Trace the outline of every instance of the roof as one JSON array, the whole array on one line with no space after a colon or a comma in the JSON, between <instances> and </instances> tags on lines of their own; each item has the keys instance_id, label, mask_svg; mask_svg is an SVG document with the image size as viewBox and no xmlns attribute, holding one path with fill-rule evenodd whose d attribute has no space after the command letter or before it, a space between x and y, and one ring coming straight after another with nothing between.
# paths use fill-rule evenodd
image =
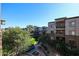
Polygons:
<instances>
[{"instance_id":1,"label":"roof","mask_svg":"<svg viewBox=\"0 0 79 59\"><path fill-rule=\"evenodd\" d=\"M66 19L68 17L63 17L61 18L56 18L55 20Z\"/></svg>"},{"instance_id":2,"label":"roof","mask_svg":"<svg viewBox=\"0 0 79 59\"><path fill-rule=\"evenodd\" d=\"M47 22L50 23L56 23L54 21L52 22Z\"/></svg>"},{"instance_id":3,"label":"roof","mask_svg":"<svg viewBox=\"0 0 79 59\"><path fill-rule=\"evenodd\" d=\"M70 17L66 19L68 19L79 18L79 16L74 16L76 17Z\"/></svg>"}]
</instances>

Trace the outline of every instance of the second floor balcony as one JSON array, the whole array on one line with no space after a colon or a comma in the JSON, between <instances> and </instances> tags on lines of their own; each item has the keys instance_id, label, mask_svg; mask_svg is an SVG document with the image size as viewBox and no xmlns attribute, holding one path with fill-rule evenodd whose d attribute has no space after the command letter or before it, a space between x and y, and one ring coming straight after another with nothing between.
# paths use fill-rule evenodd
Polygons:
<instances>
[{"instance_id":1,"label":"second floor balcony","mask_svg":"<svg viewBox=\"0 0 79 59\"><path fill-rule=\"evenodd\" d=\"M58 24L57 23L56 28L65 28L65 24Z\"/></svg>"}]
</instances>

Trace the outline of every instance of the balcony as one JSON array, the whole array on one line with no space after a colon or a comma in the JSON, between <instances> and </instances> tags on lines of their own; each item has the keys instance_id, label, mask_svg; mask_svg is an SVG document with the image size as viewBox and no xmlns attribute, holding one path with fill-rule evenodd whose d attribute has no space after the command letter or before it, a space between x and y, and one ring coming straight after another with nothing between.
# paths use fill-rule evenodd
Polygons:
<instances>
[{"instance_id":1,"label":"balcony","mask_svg":"<svg viewBox=\"0 0 79 59\"><path fill-rule=\"evenodd\" d=\"M65 24L63 23L57 23L56 26L56 28L65 28Z\"/></svg>"},{"instance_id":2,"label":"balcony","mask_svg":"<svg viewBox=\"0 0 79 59\"><path fill-rule=\"evenodd\" d=\"M63 33L64 34L58 33L56 33L56 37L65 37L65 34Z\"/></svg>"},{"instance_id":3,"label":"balcony","mask_svg":"<svg viewBox=\"0 0 79 59\"><path fill-rule=\"evenodd\" d=\"M65 26L58 26L60 25L56 26L56 28L65 28Z\"/></svg>"},{"instance_id":4,"label":"balcony","mask_svg":"<svg viewBox=\"0 0 79 59\"><path fill-rule=\"evenodd\" d=\"M61 31L57 30L56 33L56 37L65 37L65 31Z\"/></svg>"}]
</instances>

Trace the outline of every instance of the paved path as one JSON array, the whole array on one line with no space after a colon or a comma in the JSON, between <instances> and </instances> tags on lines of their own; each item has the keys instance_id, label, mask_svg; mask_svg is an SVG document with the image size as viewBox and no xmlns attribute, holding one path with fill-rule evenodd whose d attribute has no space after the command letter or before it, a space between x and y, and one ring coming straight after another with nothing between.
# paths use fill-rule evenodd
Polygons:
<instances>
[{"instance_id":1,"label":"paved path","mask_svg":"<svg viewBox=\"0 0 79 59\"><path fill-rule=\"evenodd\" d=\"M39 55L37 56L60 56L60 54L53 48L49 45L48 44L44 44L47 48L47 50L45 50L43 46L40 45L42 44L37 44L36 46L35 44L35 49L34 49L27 53L33 56L32 52L33 53L35 51L39 52ZM39 47L40 47L40 48L39 49Z\"/></svg>"},{"instance_id":2,"label":"paved path","mask_svg":"<svg viewBox=\"0 0 79 59\"><path fill-rule=\"evenodd\" d=\"M35 49L33 49L26 54L33 56L34 56L36 55L31 54L36 51L37 52L39 53L37 56L45 56L45 53L42 51L44 50L39 48L40 45L36 44L38 45L35 45Z\"/></svg>"},{"instance_id":3,"label":"paved path","mask_svg":"<svg viewBox=\"0 0 79 59\"><path fill-rule=\"evenodd\" d=\"M31 51L24 53L26 54L22 54L22 56L60 56L60 54L53 48L49 45L48 44L44 44L45 47L46 45L47 49L46 51L45 48L40 44L36 44L34 49L30 50Z\"/></svg>"}]
</instances>

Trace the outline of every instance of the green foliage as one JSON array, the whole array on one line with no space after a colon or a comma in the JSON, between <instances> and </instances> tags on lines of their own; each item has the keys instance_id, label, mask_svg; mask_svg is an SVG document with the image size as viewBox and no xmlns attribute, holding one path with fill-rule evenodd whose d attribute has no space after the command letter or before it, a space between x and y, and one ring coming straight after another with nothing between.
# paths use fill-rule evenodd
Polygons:
<instances>
[{"instance_id":1,"label":"green foliage","mask_svg":"<svg viewBox=\"0 0 79 59\"><path fill-rule=\"evenodd\" d=\"M32 38L31 41L32 45L33 45L37 44L37 40L36 42L34 38Z\"/></svg>"},{"instance_id":2,"label":"green foliage","mask_svg":"<svg viewBox=\"0 0 79 59\"><path fill-rule=\"evenodd\" d=\"M48 43L49 43L50 38L49 34L45 33L47 32L42 32L44 33L39 37L39 42Z\"/></svg>"},{"instance_id":3,"label":"green foliage","mask_svg":"<svg viewBox=\"0 0 79 59\"><path fill-rule=\"evenodd\" d=\"M57 52L58 50L62 55L67 56L78 56L79 54L79 48L75 48L61 41L62 42L57 42L56 45Z\"/></svg>"},{"instance_id":4,"label":"green foliage","mask_svg":"<svg viewBox=\"0 0 79 59\"><path fill-rule=\"evenodd\" d=\"M30 25L27 25L26 30L27 31L31 33L34 31L34 26Z\"/></svg>"},{"instance_id":5,"label":"green foliage","mask_svg":"<svg viewBox=\"0 0 79 59\"><path fill-rule=\"evenodd\" d=\"M32 38L28 32L29 31L25 31L18 27L14 27L16 28L10 28L6 29L3 33L3 42L2 40L3 44L3 55L15 55L27 49L28 49L28 48L31 44L31 40Z\"/></svg>"}]
</instances>

